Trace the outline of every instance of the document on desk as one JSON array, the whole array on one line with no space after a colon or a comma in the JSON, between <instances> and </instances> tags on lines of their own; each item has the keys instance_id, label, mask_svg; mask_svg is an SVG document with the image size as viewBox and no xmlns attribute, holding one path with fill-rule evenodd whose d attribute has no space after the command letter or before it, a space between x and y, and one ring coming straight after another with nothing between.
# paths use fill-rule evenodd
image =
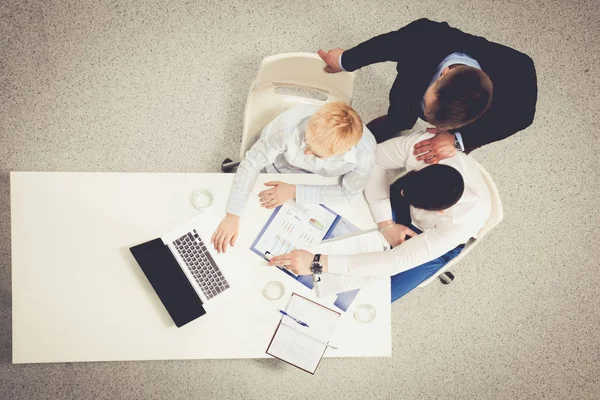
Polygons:
<instances>
[{"instance_id":1,"label":"document on desk","mask_svg":"<svg viewBox=\"0 0 600 400\"><path fill-rule=\"evenodd\" d=\"M321 242L341 218L331 210L321 205L310 205L306 206L294 203L285 203L276 209L251 247L252 251L264 258L266 253L274 256L286 254L296 249L306 249Z\"/></svg>"},{"instance_id":2,"label":"document on desk","mask_svg":"<svg viewBox=\"0 0 600 400\"><path fill-rule=\"evenodd\" d=\"M312 252L321 254L334 255L347 255L382 252L390 250L391 248L381 233L377 229L352 235L342 238L323 241L322 243L311 248ZM338 293L360 288L383 279L390 279L383 277L353 276L328 273L322 273L317 284L317 296L322 297L334 293Z\"/></svg>"},{"instance_id":3,"label":"document on desk","mask_svg":"<svg viewBox=\"0 0 600 400\"><path fill-rule=\"evenodd\" d=\"M266 353L310 373L314 374L328 346L330 339L334 332L341 314L297 294L293 293L286 309L288 315L306 323L308 326L301 325L288 316L283 316L267 349Z\"/></svg>"}]
</instances>

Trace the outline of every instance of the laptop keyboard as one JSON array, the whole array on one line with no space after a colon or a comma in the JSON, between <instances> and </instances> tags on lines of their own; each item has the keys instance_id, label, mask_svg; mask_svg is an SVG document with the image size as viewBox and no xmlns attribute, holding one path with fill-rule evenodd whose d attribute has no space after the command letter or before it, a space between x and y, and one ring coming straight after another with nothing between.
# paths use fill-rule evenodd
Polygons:
<instances>
[{"instance_id":1,"label":"laptop keyboard","mask_svg":"<svg viewBox=\"0 0 600 400\"><path fill-rule=\"evenodd\" d=\"M182 236L173 242L175 247L207 299L211 299L217 295L230 287L228 282L211 256L195 229L193 231Z\"/></svg>"}]
</instances>

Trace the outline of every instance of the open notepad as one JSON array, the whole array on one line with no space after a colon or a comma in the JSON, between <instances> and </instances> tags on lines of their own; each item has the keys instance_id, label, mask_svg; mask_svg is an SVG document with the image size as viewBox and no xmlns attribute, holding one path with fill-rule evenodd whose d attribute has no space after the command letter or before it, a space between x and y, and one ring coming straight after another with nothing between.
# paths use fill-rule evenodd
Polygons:
<instances>
[{"instance_id":1,"label":"open notepad","mask_svg":"<svg viewBox=\"0 0 600 400\"><path fill-rule=\"evenodd\" d=\"M333 255L348 255L368 253L373 253L387 251L391 248L381 233L376 229L371 231L363 232L341 238L324 241L320 244L311 248L314 253ZM362 276L350 276L331 273L324 273L320 275L319 280L316 285L317 289L317 296L322 297L334 293L338 293L360 288L378 280L390 278Z\"/></svg>"},{"instance_id":2,"label":"open notepad","mask_svg":"<svg viewBox=\"0 0 600 400\"><path fill-rule=\"evenodd\" d=\"M335 329L341 314L297 294L293 293L285 311L291 316L306 323L308 327L298 324L294 319L283 315L266 352L268 354L308 372L314 374L328 346L329 341Z\"/></svg>"}]
</instances>

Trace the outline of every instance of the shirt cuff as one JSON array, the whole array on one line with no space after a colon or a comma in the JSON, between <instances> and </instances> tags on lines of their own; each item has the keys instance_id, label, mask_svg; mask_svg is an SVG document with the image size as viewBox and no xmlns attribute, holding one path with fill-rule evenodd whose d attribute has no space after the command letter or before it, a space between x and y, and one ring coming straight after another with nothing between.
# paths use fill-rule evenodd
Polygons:
<instances>
[{"instance_id":1,"label":"shirt cuff","mask_svg":"<svg viewBox=\"0 0 600 400\"><path fill-rule=\"evenodd\" d=\"M347 275L349 274L350 267L349 256L332 255L328 255L327 266L327 272L330 273L340 274Z\"/></svg>"},{"instance_id":2,"label":"shirt cuff","mask_svg":"<svg viewBox=\"0 0 600 400\"><path fill-rule=\"evenodd\" d=\"M319 203L320 197L320 191L321 187L317 185L296 185L296 197L295 201L300 204L315 204Z\"/></svg>"},{"instance_id":3,"label":"shirt cuff","mask_svg":"<svg viewBox=\"0 0 600 400\"><path fill-rule=\"evenodd\" d=\"M463 142L462 135L461 136L460 132L455 132L454 134L459 143L460 146L462 151L464 152L465 151L465 147Z\"/></svg>"},{"instance_id":4,"label":"shirt cuff","mask_svg":"<svg viewBox=\"0 0 600 400\"><path fill-rule=\"evenodd\" d=\"M239 216L243 216L245 211L247 199L239 198L238 198L234 196L230 196L226 205L226 213L235 215Z\"/></svg>"},{"instance_id":5,"label":"shirt cuff","mask_svg":"<svg viewBox=\"0 0 600 400\"><path fill-rule=\"evenodd\" d=\"M371 203L370 207L373 217L376 223L379 223L384 221L393 220L393 215L390 200L386 199L372 204Z\"/></svg>"},{"instance_id":6,"label":"shirt cuff","mask_svg":"<svg viewBox=\"0 0 600 400\"><path fill-rule=\"evenodd\" d=\"M338 62L339 65L342 70L346 71L342 64L342 61L343 51L341 55L340 53L340 56Z\"/></svg>"}]
</instances>

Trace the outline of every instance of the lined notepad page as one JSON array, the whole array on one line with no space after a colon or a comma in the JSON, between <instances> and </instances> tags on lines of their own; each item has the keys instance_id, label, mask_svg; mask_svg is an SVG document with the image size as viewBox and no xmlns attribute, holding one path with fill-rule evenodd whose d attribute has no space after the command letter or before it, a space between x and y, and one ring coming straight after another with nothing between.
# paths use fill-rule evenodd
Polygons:
<instances>
[{"instance_id":1,"label":"lined notepad page","mask_svg":"<svg viewBox=\"0 0 600 400\"><path fill-rule=\"evenodd\" d=\"M293 294L286 310L288 314L308 324L308 327L302 326L289 317L284 316L266 353L292 364L309 372L314 373L324 353L337 324L340 314L302 297Z\"/></svg>"}]
</instances>

